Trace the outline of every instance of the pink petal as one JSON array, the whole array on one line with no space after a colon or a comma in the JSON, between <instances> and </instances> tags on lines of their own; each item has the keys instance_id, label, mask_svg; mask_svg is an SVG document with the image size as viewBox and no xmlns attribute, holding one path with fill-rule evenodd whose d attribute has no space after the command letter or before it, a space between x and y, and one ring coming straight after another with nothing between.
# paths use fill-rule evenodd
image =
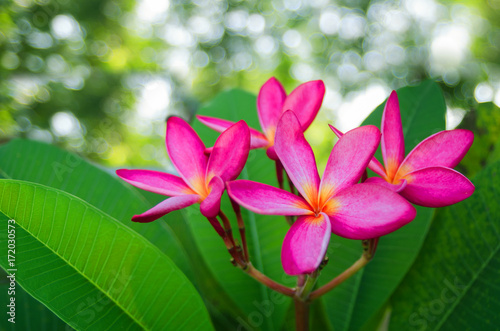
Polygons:
<instances>
[{"instance_id":1,"label":"pink petal","mask_svg":"<svg viewBox=\"0 0 500 331\"><path fill-rule=\"evenodd\" d=\"M320 181L313 152L305 138L300 123L293 111L286 111L282 116L278 125L277 129L275 145L275 150L286 171L298 190L307 201L313 206L317 204L318 192Z\"/></svg>"},{"instance_id":2,"label":"pink petal","mask_svg":"<svg viewBox=\"0 0 500 331\"><path fill-rule=\"evenodd\" d=\"M275 161L279 161L279 158L276 153L275 150L274 146L270 146L266 151L266 154L270 159Z\"/></svg>"},{"instance_id":3,"label":"pink petal","mask_svg":"<svg viewBox=\"0 0 500 331\"><path fill-rule=\"evenodd\" d=\"M263 130L266 134L268 138L272 141L270 135L273 135L278 122L281 115L286 96L286 92L280 82L276 78L272 77L260 89L257 99L257 109L260 123Z\"/></svg>"},{"instance_id":4,"label":"pink petal","mask_svg":"<svg viewBox=\"0 0 500 331\"><path fill-rule=\"evenodd\" d=\"M308 204L304 199L284 190L273 187L269 185L259 183L247 180L237 180L227 183L227 190L230 197L242 206L258 214L273 215L281 215L290 216L311 214L312 212Z\"/></svg>"},{"instance_id":5,"label":"pink petal","mask_svg":"<svg viewBox=\"0 0 500 331\"><path fill-rule=\"evenodd\" d=\"M322 213L318 216L301 216L296 220L287 233L284 239L281 255L282 264L285 272L290 275L308 274L316 270L322 261L325 255L331 235L331 226L327 215Z\"/></svg>"},{"instance_id":6,"label":"pink petal","mask_svg":"<svg viewBox=\"0 0 500 331\"><path fill-rule=\"evenodd\" d=\"M227 129L231 126L235 124L235 122L233 122L208 116L196 115L197 119L202 123L212 129L216 131L221 133ZM268 146L269 142L264 134L252 128L249 128L251 137L251 144L250 142L251 149L262 148Z\"/></svg>"},{"instance_id":7,"label":"pink petal","mask_svg":"<svg viewBox=\"0 0 500 331\"><path fill-rule=\"evenodd\" d=\"M398 194L386 188L379 185L365 183L352 186L340 192L331 200L323 210L330 218L332 225L332 232L342 237L360 240L375 238L388 234L398 229L413 220L416 215L416 211L414 207Z\"/></svg>"},{"instance_id":8,"label":"pink petal","mask_svg":"<svg viewBox=\"0 0 500 331\"><path fill-rule=\"evenodd\" d=\"M419 205L427 207L442 207L451 205L459 202L471 196L475 189L474 185L464 176L458 172L452 169L443 167L427 167L407 174L404 178L408 183L401 195L413 203Z\"/></svg>"},{"instance_id":9,"label":"pink petal","mask_svg":"<svg viewBox=\"0 0 500 331\"><path fill-rule=\"evenodd\" d=\"M221 134L218 138L215 143L209 159L206 174L206 182L208 182L215 176L219 176L224 182L236 179L242 170L247 160L250 146L250 137L247 124L243 121L239 121Z\"/></svg>"},{"instance_id":10,"label":"pink petal","mask_svg":"<svg viewBox=\"0 0 500 331\"><path fill-rule=\"evenodd\" d=\"M427 138L417 145L408 155L401 165L397 175L402 178L405 174L424 168L437 166L452 168L456 166L463 158L473 143L474 136L471 131L462 129L447 131L441 131Z\"/></svg>"},{"instance_id":11,"label":"pink petal","mask_svg":"<svg viewBox=\"0 0 500 331\"><path fill-rule=\"evenodd\" d=\"M187 184L195 191L201 194L205 192L205 176L208 158L205 154L205 146L194 130L182 119L178 117L170 117L167 122L166 144L168 153L174 166Z\"/></svg>"},{"instance_id":12,"label":"pink petal","mask_svg":"<svg viewBox=\"0 0 500 331\"><path fill-rule=\"evenodd\" d=\"M334 195L345 188L353 185L358 182L375 152L380 142L380 132L376 126L369 125L357 128L350 131L343 135L334 146L329 157L321 183L320 188L320 205L325 202Z\"/></svg>"},{"instance_id":13,"label":"pink petal","mask_svg":"<svg viewBox=\"0 0 500 331\"><path fill-rule=\"evenodd\" d=\"M385 177L386 176L385 169L375 157L374 158L373 156L368 165L368 168L375 172L377 174L383 177ZM328 125L331 129L337 136L339 138L343 136L343 133L332 125Z\"/></svg>"},{"instance_id":14,"label":"pink petal","mask_svg":"<svg viewBox=\"0 0 500 331\"><path fill-rule=\"evenodd\" d=\"M295 88L286 99L283 106L283 111L292 110L297 116L304 132L308 128L315 118L321 106L325 92L325 86L322 80L317 80L304 83Z\"/></svg>"},{"instance_id":15,"label":"pink petal","mask_svg":"<svg viewBox=\"0 0 500 331\"><path fill-rule=\"evenodd\" d=\"M391 190L396 193L398 193L402 191L406 186L408 182L404 179L400 179L398 183L399 184L393 184L388 182L384 179L379 177L372 177L367 179L364 183L370 183L380 185L385 187Z\"/></svg>"},{"instance_id":16,"label":"pink petal","mask_svg":"<svg viewBox=\"0 0 500 331\"><path fill-rule=\"evenodd\" d=\"M212 218L216 216L220 211L221 197L224 191L225 186L223 180L219 177L213 177L209 184L209 188L210 192L208 196L201 202L200 206L200 210L203 215L208 218Z\"/></svg>"},{"instance_id":17,"label":"pink petal","mask_svg":"<svg viewBox=\"0 0 500 331\"><path fill-rule=\"evenodd\" d=\"M381 127L382 135L381 145L383 158L387 175L391 180L397 172L399 166L404 159L405 153L403 132L401 120L399 103L396 91L393 90L386 103L383 114Z\"/></svg>"},{"instance_id":18,"label":"pink petal","mask_svg":"<svg viewBox=\"0 0 500 331\"><path fill-rule=\"evenodd\" d=\"M165 200L161 202L154 207L147 211L142 214L133 216L132 221L136 222L145 223L151 222L173 211L188 207L200 201L200 196L196 194L191 194L187 195L184 195L172 197Z\"/></svg>"},{"instance_id":19,"label":"pink petal","mask_svg":"<svg viewBox=\"0 0 500 331\"><path fill-rule=\"evenodd\" d=\"M148 191L168 196L175 196L195 193L185 183L181 178L171 174L149 170L136 170L120 169L115 172L122 179L138 188Z\"/></svg>"}]
</instances>

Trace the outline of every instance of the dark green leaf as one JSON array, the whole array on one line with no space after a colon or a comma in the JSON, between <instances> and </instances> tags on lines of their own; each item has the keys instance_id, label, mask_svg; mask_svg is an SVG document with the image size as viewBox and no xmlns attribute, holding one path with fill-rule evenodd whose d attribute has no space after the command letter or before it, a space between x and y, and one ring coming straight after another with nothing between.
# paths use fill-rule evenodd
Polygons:
<instances>
[{"instance_id":1,"label":"dark green leaf","mask_svg":"<svg viewBox=\"0 0 500 331\"><path fill-rule=\"evenodd\" d=\"M441 209L437 213L419 256L392 299L393 307L390 330L497 330L500 324L500 288L499 284L500 274L500 225L499 221L500 209L498 202L500 198L500 163L497 162L479 173L473 181L476 187L475 193L468 199L455 205Z\"/></svg>"}]
</instances>

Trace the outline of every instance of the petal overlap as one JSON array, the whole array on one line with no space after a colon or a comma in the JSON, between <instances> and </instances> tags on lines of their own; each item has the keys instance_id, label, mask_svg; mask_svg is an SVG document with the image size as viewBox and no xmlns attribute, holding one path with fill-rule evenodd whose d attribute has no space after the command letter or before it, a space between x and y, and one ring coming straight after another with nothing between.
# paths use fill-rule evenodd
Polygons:
<instances>
[{"instance_id":1,"label":"petal overlap","mask_svg":"<svg viewBox=\"0 0 500 331\"><path fill-rule=\"evenodd\" d=\"M304 199L284 190L268 185L246 180L237 180L227 183L227 189L229 196L239 204L248 209L256 213L268 215L287 215L291 216L312 214L311 208Z\"/></svg>"},{"instance_id":2,"label":"petal overlap","mask_svg":"<svg viewBox=\"0 0 500 331\"><path fill-rule=\"evenodd\" d=\"M215 143L208 162L206 176L206 181L209 182L215 176L219 176L224 182L236 179L242 170L246 162L249 153L250 143L250 136L247 124L243 121L239 121L223 132L218 138Z\"/></svg>"},{"instance_id":3,"label":"petal overlap","mask_svg":"<svg viewBox=\"0 0 500 331\"><path fill-rule=\"evenodd\" d=\"M448 131L441 131L427 138L417 145L407 156L403 162L398 172L397 176L402 177L406 174L423 168L436 166L454 168L463 158L473 143L474 136L471 131L463 129L457 129Z\"/></svg>"},{"instance_id":4,"label":"petal overlap","mask_svg":"<svg viewBox=\"0 0 500 331\"><path fill-rule=\"evenodd\" d=\"M383 114L381 128L382 133L381 148L386 171L388 178L392 179L396 173L400 164L402 163L405 156L405 152L403 132L398 98L396 93L394 90L389 97L386 103Z\"/></svg>"},{"instance_id":5,"label":"petal overlap","mask_svg":"<svg viewBox=\"0 0 500 331\"><path fill-rule=\"evenodd\" d=\"M322 104L325 91L325 84L320 80L306 82L300 85L291 92L287 97L283 105L282 110L284 112L288 110L294 111L301 125L303 132L308 128L315 118Z\"/></svg>"},{"instance_id":6,"label":"petal overlap","mask_svg":"<svg viewBox=\"0 0 500 331\"><path fill-rule=\"evenodd\" d=\"M380 131L374 126L369 125L354 129L341 136L333 148L327 163L320 187L320 205L338 192L358 182L375 152L380 142Z\"/></svg>"},{"instance_id":7,"label":"petal overlap","mask_svg":"<svg viewBox=\"0 0 500 331\"><path fill-rule=\"evenodd\" d=\"M327 205L324 211L330 218L332 225L332 232L342 237L361 240L379 237L390 233L398 229L413 220L416 215L416 211L414 207L398 194L386 188L379 185L365 183L352 186L338 193Z\"/></svg>"},{"instance_id":8,"label":"petal overlap","mask_svg":"<svg viewBox=\"0 0 500 331\"><path fill-rule=\"evenodd\" d=\"M205 154L205 146L194 130L182 119L178 117L170 117L167 122L166 144L168 153L171 159L172 163L186 183L197 193L202 194L205 192L205 181L204 181L208 158Z\"/></svg>"},{"instance_id":9,"label":"petal overlap","mask_svg":"<svg viewBox=\"0 0 500 331\"><path fill-rule=\"evenodd\" d=\"M275 151L289 176L297 189L308 202L313 206L317 204L319 186L320 182L315 159L313 152L309 144L305 138L300 123L293 111L287 111L282 116L278 125L275 144Z\"/></svg>"}]
</instances>

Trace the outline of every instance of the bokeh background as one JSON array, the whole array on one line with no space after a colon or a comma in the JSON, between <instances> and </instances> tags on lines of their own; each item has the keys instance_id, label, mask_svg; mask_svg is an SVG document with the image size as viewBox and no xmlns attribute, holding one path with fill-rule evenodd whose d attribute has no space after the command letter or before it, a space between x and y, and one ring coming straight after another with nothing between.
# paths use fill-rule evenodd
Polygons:
<instances>
[{"instance_id":1,"label":"bokeh background","mask_svg":"<svg viewBox=\"0 0 500 331\"><path fill-rule=\"evenodd\" d=\"M320 116L308 133L312 145L321 145L326 138L324 121L334 123L344 131L355 127L396 88L415 84L429 78L438 81L444 91L447 105L447 128L456 127L462 120L489 133L482 137L476 133L476 139L483 139L484 150L495 150L500 131L500 0L476 1L445 1L427 0L371 1L285 0L257 1L95 0L79 1L63 0L0 0L0 141L23 137L50 142L75 151L99 163L111 166L128 165L168 166L164 143L165 118L175 114L190 119L198 107L224 89L238 87L255 93L269 77L274 76L283 82L288 92L302 82L319 78L325 82L327 90ZM481 168L481 161L473 151L469 161L472 170Z\"/></svg>"}]
</instances>

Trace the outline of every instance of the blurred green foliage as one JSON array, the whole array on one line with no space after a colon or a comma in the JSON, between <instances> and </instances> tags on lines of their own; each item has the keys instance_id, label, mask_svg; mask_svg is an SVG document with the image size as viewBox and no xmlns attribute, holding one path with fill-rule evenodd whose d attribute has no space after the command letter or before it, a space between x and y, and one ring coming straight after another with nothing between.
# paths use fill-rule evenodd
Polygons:
<instances>
[{"instance_id":1,"label":"blurred green foliage","mask_svg":"<svg viewBox=\"0 0 500 331\"><path fill-rule=\"evenodd\" d=\"M445 91L447 106L452 109L449 127L455 126L466 111L482 107L482 102L490 102L489 113L499 113L500 96L500 1L447 1L425 0L382 1L312 0L234 1L125 0L89 1L47 0L0 1L0 140L23 137L56 143L102 163L158 166L168 164L163 145L166 116L177 115L190 118L200 102L205 102L223 89L239 87L255 93L270 76L277 76L289 91L304 80L321 79L325 81L327 91L320 116L310 131L325 132L317 123L327 120L345 130L361 123L368 112L383 101L391 89L416 84L427 77L437 80ZM314 145L325 146L323 134L308 133Z\"/></svg>"}]
</instances>

